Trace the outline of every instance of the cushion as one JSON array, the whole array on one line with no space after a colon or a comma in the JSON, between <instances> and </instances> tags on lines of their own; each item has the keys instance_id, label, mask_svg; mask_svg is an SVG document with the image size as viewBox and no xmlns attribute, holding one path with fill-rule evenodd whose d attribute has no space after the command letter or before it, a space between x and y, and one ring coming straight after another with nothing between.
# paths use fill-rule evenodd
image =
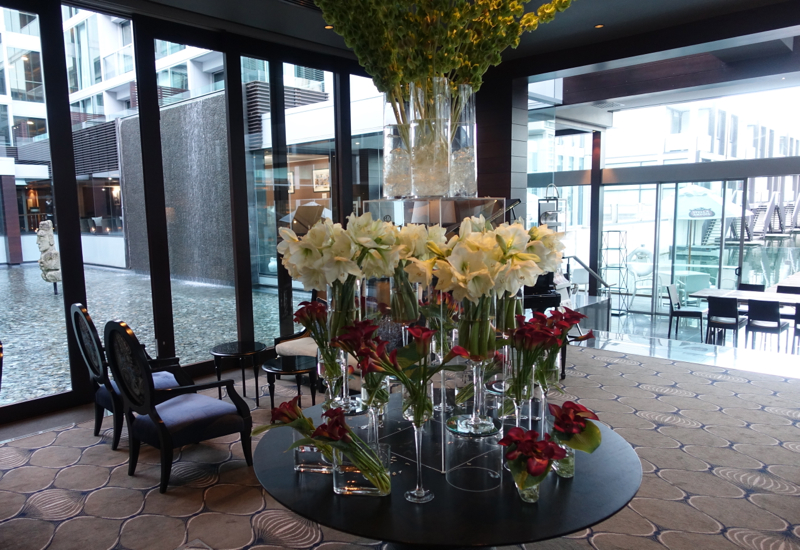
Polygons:
<instances>
[{"instance_id":1,"label":"cushion","mask_svg":"<svg viewBox=\"0 0 800 550\"><path fill-rule=\"evenodd\" d=\"M204 395L191 393L177 396L156 406L156 410L172 437L174 448L188 444L240 432L244 429L244 421L233 404ZM141 440L159 448L158 430L149 415L138 415L134 421L133 432Z\"/></svg>"},{"instance_id":2,"label":"cushion","mask_svg":"<svg viewBox=\"0 0 800 550\"><path fill-rule=\"evenodd\" d=\"M155 390L170 388L180 386L172 373L168 372L156 372L152 374ZM95 395L95 401L107 410L113 411L113 407L112 398L108 390L105 386L100 386ZM119 389L117 383L112 380L111 384L117 395L120 395Z\"/></svg>"},{"instance_id":3,"label":"cushion","mask_svg":"<svg viewBox=\"0 0 800 550\"><path fill-rule=\"evenodd\" d=\"M301 356L316 357L318 348L312 337L303 337L279 343L274 347L278 356ZM348 365L355 367L357 362L352 356L348 355Z\"/></svg>"}]
</instances>

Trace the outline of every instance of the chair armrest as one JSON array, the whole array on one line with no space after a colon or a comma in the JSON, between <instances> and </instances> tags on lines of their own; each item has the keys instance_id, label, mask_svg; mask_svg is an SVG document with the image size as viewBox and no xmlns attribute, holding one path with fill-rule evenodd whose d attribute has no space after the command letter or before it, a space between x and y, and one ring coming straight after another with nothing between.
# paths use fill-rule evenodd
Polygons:
<instances>
[{"instance_id":1,"label":"chair armrest","mask_svg":"<svg viewBox=\"0 0 800 550\"><path fill-rule=\"evenodd\" d=\"M173 366L179 366L179 358L175 357L166 357L162 358L151 358L147 360L152 371L156 372L159 370L163 370L168 367Z\"/></svg>"},{"instance_id":2,"label":"chair armrest","mask_svg":"<svg viewBox=\"0 0 800 550\"><path fill-rule=\"evenodd\" d=\"M275 345L284 342L292 340L310 336L310 331L305 329L297 333L287 336L280 336L275 338L274 341Z\"/></svg>"}]
</instances>

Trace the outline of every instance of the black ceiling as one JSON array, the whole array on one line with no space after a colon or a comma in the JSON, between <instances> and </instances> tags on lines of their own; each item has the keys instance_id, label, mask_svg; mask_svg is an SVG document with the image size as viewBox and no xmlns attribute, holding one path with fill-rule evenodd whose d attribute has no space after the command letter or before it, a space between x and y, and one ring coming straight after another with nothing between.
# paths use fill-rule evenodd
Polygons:
<instances>
[{"instance_id":1,"label":"black ceiling","mask_svg":"<svg viewBox=\"0 0 800 550\"><path fill-rule=\"evenodd\" d=\"M519 48L505 52L505 59L512 59L588 45L669 28L714 17L786 2L788 0L574 0L573 5L565 12L558 14L556 20L523 37ZM105 2L125 6L138 12L181 19L181 10L213 18L219 21L206 20L206 26L224 28L231 23L237 26L251 27L255 31L266 31L278 42L282 38L296 45L307 43L309 47L322 46L323 51L349 56L343 41L335 32L324 29L324 22L319 11L306 6L312 0L105 0ZM543 0L533 0L527 5L528 10L536 9ZM171 8L170 13L159 13L164 7ZM594 29L595 24L604 24L603 29Z\"/></svg>"}]
</instances>

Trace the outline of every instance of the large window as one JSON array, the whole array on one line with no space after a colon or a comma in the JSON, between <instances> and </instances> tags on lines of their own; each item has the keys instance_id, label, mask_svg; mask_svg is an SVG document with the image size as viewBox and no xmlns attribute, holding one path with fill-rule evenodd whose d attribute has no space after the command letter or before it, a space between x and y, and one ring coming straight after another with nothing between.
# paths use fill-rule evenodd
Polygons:
<instances>
[{"instance_id":1,"label":"large window","mask_svg":"<svg viewBox=\"0 0 800 550\"><path fill-rule=\"evenodd\" d=\"M208 62L186 64L170 67L167 72L169 81L162 80L165 71L158 73L158 86L189 89L189 82L202 83L189 94L172 97L173 101L161 108L160 121L172 297L176 353L184 363L210 360L208 351L214 344L237 340L236 307L234 288L230 193L227 149L226 94L212 89L212 74L222 60L221 53L201 50Z\"/></svg>"},{"instance_id":2,"label":"large window","mask_svg":"<svg viewBox=\"0 0 800 550\"><path fill-rule=\"evenodd\" d=\"M59 294L54 294L53 282L44 281L37 260L43 258L49 272L53 267L48 261L60 247L55 204L48 166L50 147L46 139L47 125L45 117L43 78L39 45L39 21L36 15L1 8L6 31L28 35L12 37L4 34L0 49L5 49L6 75L10 85L11 105L0 105L0 145L11 145L12 135L14 148L0 147L0 158L12 166L11 177L3 176L0 209L5 211L5 224L19 223L19 233L10 230L0 241L4 261L25 262L13 269L0 269L0 335L4 348L2 383L0 390L0 406L69 391L72 386L67 341L62 284L58 282ZM54 234L36 233L43 221L51 221L56 229ZM8 44L25 45L19 49ZM36 104L21 104L17 102L32 102Z\"/></svg>"},{"instance_id":3,"label":"large window","mask_svg":"<svg viewBox=\"0 0 800 550\"><path fill-rule=\"evenodd\" d=\"M800 100L800 86L738 95L730 95L712 99L615 111L613 115L613 125L606 133L605 167L617 167L710 162L716 161L800 156L800 115L796 107Z\"/></svg>"},{"instance_id":4,"label":"large window","mask_svg":"<svg viewBox=\"0 0 800 550\"><path fill-rule=\"evenodd\" d=\"M354 186L353 190L354 212L361 214L363 201L381 198L381 188L383 169L383 94L379 92L370 79L351 75L350 80L352 169Z\"/></svg>"},{"instance_id":5,"label":"large window","mask_svg":"<svg viewBox=\"0 0 800 550\"><path fill-rule=\"evenodd\" d=\"M44 102L44 93L40 52L8 47L7 51L9 67L10 94L13 100L33 102Z\"/></svg>"},{"instance_id":6,"label":"large window","mask_svg":"<svg viewBox=\"0 0 800 550\"><path fill-rule=\"evenodd\" d=\"M155 40L155 58L159 59L186 49L186 46L182 44L178 44L166 41L160 40Z\"/></svg>"}]
</instances>

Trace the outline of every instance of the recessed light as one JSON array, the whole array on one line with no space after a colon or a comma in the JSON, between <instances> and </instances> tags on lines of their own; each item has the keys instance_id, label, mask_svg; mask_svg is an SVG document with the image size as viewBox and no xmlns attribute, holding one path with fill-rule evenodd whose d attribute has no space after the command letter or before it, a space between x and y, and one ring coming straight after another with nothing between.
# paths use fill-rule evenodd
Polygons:
<instances>
[{"instance_id":1,"label":"recessed light","mask_svg":"<svg viewBox=\"0 0 800 550\"><path fill-rule=\"evenodd\" d=\"M333 29L333 26L331 25L325 25L325 29L329 30Z\"/></svg>"},{"instance_id":2,"label":"recessed light","mask_svg":"<svg viewBox=\"0 0 800 550\"><path fill-rule=\"evenodd\" d=\"M599 29L604 27L604 25L602 24L598 24L594 26L594 28Z\"/></svg>"}]
</instances>

